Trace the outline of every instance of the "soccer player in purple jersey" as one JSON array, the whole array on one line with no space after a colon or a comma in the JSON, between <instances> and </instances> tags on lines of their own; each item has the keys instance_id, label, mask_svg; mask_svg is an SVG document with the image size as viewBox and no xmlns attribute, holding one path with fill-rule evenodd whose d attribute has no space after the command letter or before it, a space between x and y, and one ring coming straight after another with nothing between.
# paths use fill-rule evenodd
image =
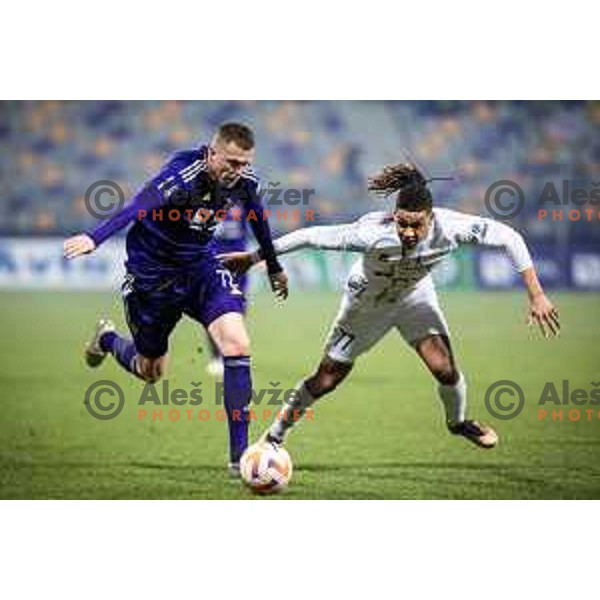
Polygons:
<instances>
[{"instance_id":1,"label":"soccer player in purple jersey","mask_svg":"<svg viewBox=\"0 0 600 600\"><path fill-rule=\"evenodd\" d=\"M204 325L223 357L225 407L228 418L230 445L230 472L239 473L239 460L248 443L247 407L251 396L250 344L243 317L245 298L234 276L217 259L211 240L221 215L238 203L253 217L248 220L265 258L272 289L278 298L285 299L288 293L287 278L275 255L269 227L260 202L258 178L250 168L255 152L254 133L246 125L227 122L219 128L209 145L175 154L162 170L120 211L90 231L68 238L64 244L64 255L70 259L92 252L106 240L130 223L134 223L127 233L127 276L122 288L127 321L132 339L119 334L111 321L100 319L94 335L86 347L85 355L88 366L97 367L110 353L125 370L147 382L156 383L165 371L169 337L181 316L185 314Z\"/></svg>"}]
</instances>

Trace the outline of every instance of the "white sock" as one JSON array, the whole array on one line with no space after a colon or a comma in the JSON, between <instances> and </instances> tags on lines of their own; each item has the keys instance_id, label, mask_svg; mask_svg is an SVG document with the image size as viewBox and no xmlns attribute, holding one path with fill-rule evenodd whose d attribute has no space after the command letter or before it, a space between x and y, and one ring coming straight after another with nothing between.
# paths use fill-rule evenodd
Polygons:
<instances>
[{"instance_id":1,"label":"white sock","mask_svg":"<svg viewBox=\"0 0 600 600\"><path fill-rule=\"evenodd\" d=\"M443 403L446 415L446 420L451 423L461 422L465 420L467 397L467 387L465 379L461 372L458 382L454 385L438 385L438 394Z\"/></svg>"},{"instance_id":2,"label":"white sock","mask_svg":"<svg viewBox=\"0 0 600 600\"><path fill-rule=\"evenodd\" d=\"M283 416L278 416L269 428L270 435L282 443L287 435L288 430L294 426L306 412L307 408L311 406L316 400L310 393L302 380L296 387L296 393L290 403L286 403L282 408Z\"/></svg>"}]
</instances>

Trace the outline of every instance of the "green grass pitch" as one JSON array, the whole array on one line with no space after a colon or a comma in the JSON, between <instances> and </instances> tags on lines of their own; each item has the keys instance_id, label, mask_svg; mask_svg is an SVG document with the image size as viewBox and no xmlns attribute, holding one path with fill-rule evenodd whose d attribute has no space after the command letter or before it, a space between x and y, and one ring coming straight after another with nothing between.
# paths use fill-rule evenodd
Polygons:
<instances>
[{"instance_id":1,"label":"green grass pitch","mask_svg":"<svg viewBox=\"0 0 600 600\"><path fill-rule=\"evenodd\" d=\"M279 499L414 498L600 498L600 407L595 407L593 421L568 422L566 412L564 422L538 421L538 399L546 381L570 380L571 386L590 390L592 381L600 382L598 295L551 294L561 310L564 335L557 341L543 341L524 326L525 297L517 293L453 293L442 294L459 362L469 381L470 415L495 425L500 435L500 447L488 452L447 434L432 381L416 357L393 333L358 363L349 380L317 406L314 421L301 424L291 435L288 446L295 468L292 485ZM97 371L86 369L80 352L98 314L109 314L122 326L122 310L117 295L88 293L4 293L0 295L0 403L0 498L254 498L251 493L226 475L226 424L215 419L171 422L138 421L138 400L142 385L125 374L110 359ZM255 388L275 380L288 389L317 364L328 326L337 309L338 295L293 291L286 307L276 308L267 293L253 298L249 321L252 340ZM211 381L204 371L207 354L197 350L205 342L197 325L185 319L173 335L169 378L171 386L190 389L190 382L202 380L206 391ZM94 420L82 404L86 388L97 379L115 379L126 391L127 403L121 415L110 421ZM500 422L487 414L483 399L487 386L499 379L516 380L523 388L527 399L524 411L514 420ZM251 436L255 438L267 423L252 424ZM205 409L215 408L207 393Z\"/></svg>"}]
</instances>

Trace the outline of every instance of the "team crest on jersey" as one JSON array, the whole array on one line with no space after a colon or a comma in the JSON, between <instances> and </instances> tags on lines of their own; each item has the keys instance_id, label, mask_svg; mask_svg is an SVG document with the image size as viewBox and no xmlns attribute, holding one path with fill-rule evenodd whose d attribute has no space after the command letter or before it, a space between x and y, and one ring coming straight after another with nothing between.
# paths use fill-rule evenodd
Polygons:
<instances>
[{"instance_id":1,"label":"team crest on jersey","mask_svg":"<svg viewBox=\"0 0 600 600\"><path fill-rule=\"evenodd\" d=\"M472 225L469 232L465 237L465 243L475 244L481 241L485 235L487 227L486 225L480 222L477 222Z\"/></svg>"}]
</instances>

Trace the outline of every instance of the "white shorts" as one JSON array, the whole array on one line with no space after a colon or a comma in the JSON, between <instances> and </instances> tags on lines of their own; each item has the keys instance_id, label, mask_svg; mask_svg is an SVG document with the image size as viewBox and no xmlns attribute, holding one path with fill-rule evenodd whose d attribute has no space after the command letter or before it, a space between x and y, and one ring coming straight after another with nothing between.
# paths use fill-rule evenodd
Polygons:
<instances>
[{"instance_id":1,"label":"white shorts","mask_svg":"<svg viewBox=\"0 0 600 600\"><path fill-rule=\"evenodd\" d=\"M418 285L393 303L375 305L366 298L356 298L350 289L345 290L339 311L330 331L325 348L326 355L338 362L351 363L359 356L367 351L387 334L390 329L395 328L407 343L413 346L420 340L428 336L438 334L450 336L448 327L439 303L432 279L428 277L420 281Z\"/></svg>"}]
</instances>

